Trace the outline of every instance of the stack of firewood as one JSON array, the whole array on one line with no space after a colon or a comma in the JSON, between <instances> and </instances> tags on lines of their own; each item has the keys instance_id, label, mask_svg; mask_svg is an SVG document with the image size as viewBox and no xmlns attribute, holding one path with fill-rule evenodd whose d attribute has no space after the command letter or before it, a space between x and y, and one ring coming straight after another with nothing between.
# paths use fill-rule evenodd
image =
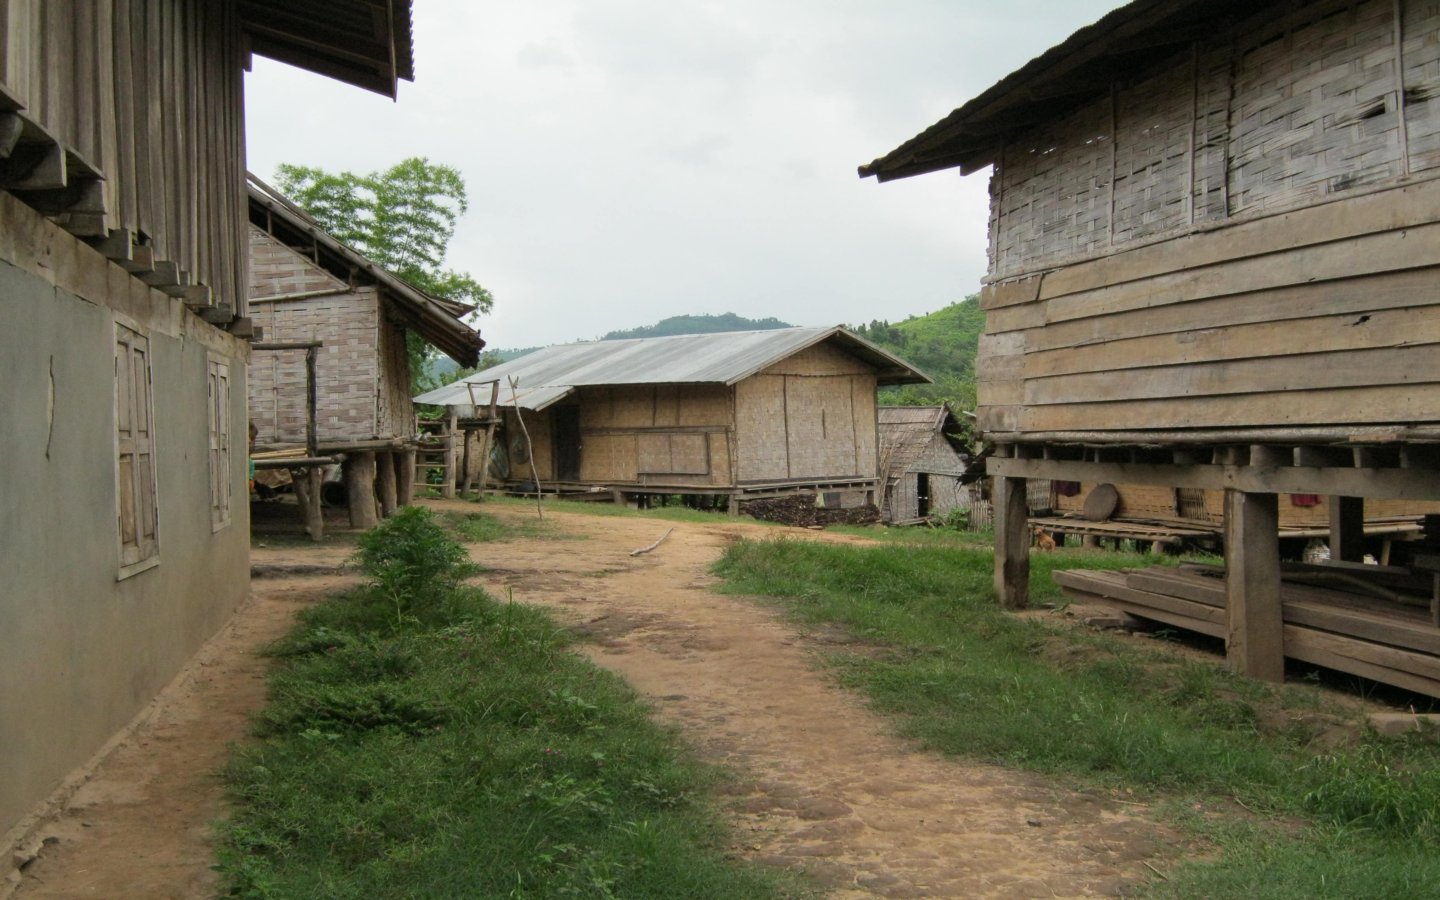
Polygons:
<instances>
[{"instance_id":1,"label":"stack of firewood","mask_svg":"<svg viewBox=\"0 0 1440 900\"><path fill-rule=\"evenodd\" d=\"M742 504L740 511L757 519L802 527L812 527L841 524L860 525L877 523L880 518L879 509L872 504L849 508L830 508L817 506L815 493L801 493L788 496L747 501Z\"/></svg>"}]
</instances>

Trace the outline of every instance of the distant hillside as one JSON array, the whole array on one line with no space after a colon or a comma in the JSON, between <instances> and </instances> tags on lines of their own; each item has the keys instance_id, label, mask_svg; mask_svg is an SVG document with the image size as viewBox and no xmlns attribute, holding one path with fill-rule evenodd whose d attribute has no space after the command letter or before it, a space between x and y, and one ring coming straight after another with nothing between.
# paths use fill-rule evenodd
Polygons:
<instances>
[{"instance_id":1,"label":"distant hillside","mask_svg":"<svg viewBox=\"0 0 1440 900\"><path fill-rule=\"evenodd\" d=\"M768 330L793 327L787 323L772 317L761 319L751 319L732 313L716 315L683 315L666 318L653 325L609 332L600 340L613 340L740 331Z\"/></svg>"},{"instance_id":2,"label":"distant hillside","mask_svg":"<svg viewBox=\"0 0 1440 900\"><path fill-rule=\"evenodd\" d=\"M877 320L866 325L850 326L853 331L916 366L935 380L934 385L912 385L881 389L880 402L886 405L926 405L948 400L956 411L969 411L975 408L974 366L979 336L984 326L984 314L975 295L935 312L894 323Z\"/></svg>"}]
</instances>

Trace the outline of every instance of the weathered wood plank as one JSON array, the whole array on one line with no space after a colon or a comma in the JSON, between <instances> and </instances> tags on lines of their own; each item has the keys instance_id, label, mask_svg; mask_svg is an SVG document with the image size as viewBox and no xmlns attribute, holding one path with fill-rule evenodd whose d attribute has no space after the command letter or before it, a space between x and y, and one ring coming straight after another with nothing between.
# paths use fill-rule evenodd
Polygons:
<instances>
[{"instance_id":1,"label":"weathered wood plank","mask_svg":"<svg viewBox=\"0 0 1440 900\"><path fill-rule=\"evenodd\" d=\"M1282 682L1284 675L1284 627L1280 595L1280 582L1277 497L1274 493L1258 494L1229 490L1225 498L1225 545L1226 569L1227 657L1234 672L1273 682Z\"/></svg>"},{"instance_id":2,"label":"weathered wood plank","mask_svg":"<svg viewBox=\"0 0 1440 900\"><path fill-rule=\"evenodd\" d=\"M1035 378L1023 382L1023 399L1010 399L1002 391L993 403L1023 403L1032 406L1191 397L1227 397L1270 392L1307 391L1391 385L1398 383L1440 384L1440 355L1435 345L1440 342L1440 317L1415 321L1416 345L1376 349L1345 349L1334 352L1309 352L1263 358L1249 358L1190 364L1159 363L1143 368L1132 368L1123 361L1114 370ZM1278 329L1270 334L1272 348L1306 346L1287 343ZM1348 331L1359 344L1367 339L1363 329L1355 328ZM1233 351L1242 354L1261 350L1246 351L1243 347Z\"/></svg>"},{"instance_id":3,"label":"weathered wood plank","mask_svg":"<svg viewBox=\"0 0 1440 900\"><path fill-rule=\"evenodd\" d=\"M994 428L1028 433L1041 432L1221 428L1271 428L1317 424L1408 424L1440 421L1440 389L1426 384L1399 384L1356 388L1255 393L1224 397L1195 397L1103 403L1085 403L1019 408L1015 429Z\"/></svg>"},{"instance_id":4,"label":"weathered wood plank","mask_svg":"<svg viewBox=\"0 0 1440 900\"><path fill-rule=\"evenodd\" d=\"M1030 533L1028 527L1028 508L1025 479L994 478L992 506L995 518L994 589L1001 606L1007 609L1023 609L1028 605Z\"/></svg>"}]
</instances>

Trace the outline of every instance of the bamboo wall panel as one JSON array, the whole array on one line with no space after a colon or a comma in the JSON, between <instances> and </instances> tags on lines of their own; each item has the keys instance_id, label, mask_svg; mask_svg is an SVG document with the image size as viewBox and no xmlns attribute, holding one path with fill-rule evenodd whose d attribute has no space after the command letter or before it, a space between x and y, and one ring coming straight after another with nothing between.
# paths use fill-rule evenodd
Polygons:
<instances>
[{"instance_id":1,"label":"bamboo wall panel","mask_svg":"<svg viewBox=\"0 0 1440 900\"><path fill-rule=\"evenodd\" d=\"M376 417L378 435L410 438L416 433L406 329L388 303L382 303L378 332L379 344L377 353L379 374Z\"/></svg>"},{"instance_id":2,"label":"bamboo wall panel","mask_svg":"<svg viewBox=\"0 0 1440 900\"><path fill-rule=\"evenodd\" d=\"M868 365L841 350L827 344L820 344L797 352L763 370L762 374L770 375L817 376L838 375L863 375L873 371Z\"/></svg>"},{"instance_id":3,"label":"bamboo wall panel","mask_svg":"<svg viewBox=\"0 0 1440 900\"><path fill-rule=\"evenodd\" d=\"M785 416L789 449L789 478L857 476L855 411L853 407L853 387L850 375L790 376L784 380Z\"/></svg>"},{"instance_id":4,"label":"bamboo wall panel","mask_svg":"<svg viewBox=\"0 0 1440 900\"><path fill-rule=\"evenodd\" d=\"M249 253L248 257L249 279L252 300L286 295L323 291L348 291L348 285L294 249L283 244L261 230L252 226L248 230Z\"/></svg>"},{"instance_id":5,"label":"bamboo wall panel","mask_svg":"<svg viewBox=\"0 0 1440 900\"><path fill-rule=\"evenodd\" d=\"M1183 46L1150 71L1125 74L1106 92L1061 115L1006 138L991 179L990 277L997 280L1106 255L1127 246L1241 217L1300 207L1440 168L1440 1L1419 0L1328 0L1291 6L1278 17L1272 8L1248 20L1217 24L1215 33Z\"/></svg>"},{"instance_id":6,"label":"bamboo wall panel","mask_svg":"<svg viewBox=\"0 0 1440 900\"><path fill-rule=\"evenodd\" d=\"M786 377L778 375L757 375L735 384L737 459L736 477L740 482L789 478L785 391Z\"/></svg>"},{"instance_id":7,"label":"bamboo wall panel","mask_svg":"<svg viewBox=\"0 0 1440 900\"><path fill-rule=\"evenodd\" d=\"M229 0L0 0L0 81L25 106L25 112L102 172L108 227L128 229L154 248L155 258L174 261L198 283L209 286L220 308L244 314L247 294L244 234L246 211L241 34L235 4Z\"/></svg>"},{"instance_id":8,"label":"bamboo wall panel","mask_svg":"<svg viewBox=\"0 0 1440 900\"><path fill-rule=\"evenodd\" d=\"M381 429L378 419L382 394L395 390L401 381L408 385L408 364L403 353L382 353L379 299L372 288L360 292L285 302L256 303L251 313L271 342L320 341L325 345L317 350L317 436L321 442L339 442L410 436L410 427ZM255 352L248 368L248 391L251 418L258 430L258 442L265 445L305 443L307 419L305 353L301 350ZM408 406L408 386L403 397Z\"/></svg>"},{"instance_id":9,"label":"bamboo wall panel","mask_svg":"<svg viewBox=\"0 0 1440 900\"><path fill-rule=\"evenodd\" d=\"M1116 485L1119 501L1115 514L1115 518L1166 518L1181 519L1213 525L1223 524L1223 491L1202 491L1202 502L1193 508L1182 509L1176 499L1176 489L1152 486ZM1326 496L1296 495L1282 495L1279 504L1279 517L1281 528L1329 528L1329 500ZM1421 516L1436 512L1437 504L1414 501L1374 499L1364 499L1364 514L1367 520ZM1054 509L1061 513L1079 514L1083 511L1084 499L1097 485L1092 482L1080 482L1080 493L1070 496L1055 496Z\"/></svg>"}]
</instances>

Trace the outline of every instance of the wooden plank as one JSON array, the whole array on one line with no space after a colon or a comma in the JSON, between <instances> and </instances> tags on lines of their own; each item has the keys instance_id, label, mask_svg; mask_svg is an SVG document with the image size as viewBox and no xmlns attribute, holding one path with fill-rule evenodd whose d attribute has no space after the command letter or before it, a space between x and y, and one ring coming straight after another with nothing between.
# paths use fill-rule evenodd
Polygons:
<instances>
[{"instance_id":1,"label":"wooden plank","mask_svg":"<svg viewBox=\"0 0 1440 900\"><path fill-rule=\"evenodd\" d=\"M1043 275L1034 275L1026 277L987 284L982 287L979 301L982 309L987 310L1033 302L1039 298Z\"/></svg>"},{"instance_id":2,"label":"wooden plank","mask_svg":"<svg viewBox=\"0 0 1440 900\"><path fill-rule=\"evenodd\" d=\"M987 470L991 475L1073 481L1211 489L1232 488L1256 492L1340 494L1378 499L1440 501L1440 481L1431 471L1369 468L1343 469L1283 468L1267 469L1219 465L1188 465L1182 466L1130 463L1102 463L1059 460L992 458L987 461Z\"/></svg>"},{"instance_id":3,"label":"wooden plank","mask_svg":"<svg viewBox=\"0 0 1440 900\"><path fill-rule=\"evenodd\" d=\"M1336 389L1403 384L1440 384L1440 355L1435 346L1440 340L1440 314L1426 320L1414 320L1415 345L1373 349L1355 348L1332 352L1291 354L1203 363L1163 364L1141 368L1116 367L1115 371L1105 370L1026 380L1011 393L995 392L987 395L986 403L1021 403L1032 406L1192 397L1236 397L1249 394ZM1270 347L1277 351L1299 346L1282 337L1283 329L1272 329ZM1361 328L1350 328L1357 342L1367 340Z\"/></svg>"},{"instance_id":4,"label":"wooden plank","mask_svg":"<svg viewBox=\"0 0 1440 900\"><path fill-rule=\"evenodd\" d=\"M1028 511L1025 479L1000 477L993 480L993 507L995 522L994 590L1000 603L1005 609L1024 609L1028 604L1030 534L1028 528Z\"/></svg>"},{"instance_id":5,"label":"wooden plank","mask_svg":"<svg viewBox=\"0 0 1440 900\"><path fill-rule=\"evenodd\" d=\"M1106 573L1095 571L1070 572L1061 570L1052 573L1053 580L1063 587L1084 591L1100 597L1125 601L1140 609L1155 609L1189 618L1212 626L1215 630L1205 632L1218 636L1224 636L1227 617L1223 609L1191 600L1135 588L1129 585L1124 574L1116 572Z\"/></svg>"},{"instance_id":6,"label":"wooden plank","mask_svg":"<svg viewBox=\"0 0 1440 900\"><path fill-rule=\"evenodd\" d=\"M1287 626L1284 631L1287 653L1293 658L1433 696L1440 697L1440 668L1434 658L1295 626Z\"/></svg>"},{"instance_id":7,"label":"wooden plank","mask_svg":"<svg viewBox=\"0 0 1440 900\"><path fill-rule=\"evenodd\" d=\"M1435 265L1434 254L1428 251L1440 238L1440 223L1358 236L1340 243L1312 245L1174 272L1145 280L1113 285L1056 298L1044 304L1046 323L1128 311L1227 295Z\"/></svg>"},{"instance_id":8,"label":"wooden plank","mask_svg":"<svg viewBox=\"0 0 1440 900\"><path fill-rule=\"evenodd\" d=\"M1221 262L1398 229L1440 221L1440 180L1431 179L1355 197L1346 197L1279 214L1265 214L1211 228L1058 269L1045 275L1040 299L1046 300L1117 284L1146 279Z\"/></svg>"},{"instance_id":9,"label":"wooden plank","mask_svg":"<svg viewBox=\"0 0 1440 900\"><path fill-rule=\"evenodd\" d=\"M1401 384L1353 388L1267 392L1221 397L1179 397L1121 402L1083 403L1018 408L1012 429L990 426L990 430L1016 431L1021 433L1152 429L1249 428L1275 428L1323 423L1331 425L1363 424L1380 425L1430 423L1440 421L1440 391L1428 384Z\"/></svg>"},{"instance_id":10,"label":"wooden plank","mask_svg":"<svg viewBox=\"0 0 1440 900\"><path fill-rule=\"evenodd\" d=\"M1359 315L1352 312L1228 326L1202 315L1192 320L1188 331L1132 338L1126 336L1127 317L1117 317L1111 321L1113 339L1044 352L1034 352L1023 357L1024 377L1037 378L1135 368L1283 356L1288 354L1381 349L1440 342L1440 305L1416 305L1393 309L1374 309ZM1312 297L1312 312L1327 312L1319 297ZM1432 288L1412 299L1435 300ZM1440 270L1424 270L1433 287ZM1351 291L1363 292L1362 285L1353 285Z\"/></svg>"},{"instance_id":11,"label":"wooden plank","mask_svg":"<svg viewBox=\"0 0 1440 900\"><path fill-rule=\"evenodd\" d=\"M1226 607L1227 617L1227 657L1233 670L1246 676L1279 683L1284 679L1284 627L1280 593L1278 525L1278 505L1276 494L1247 493L1231 490L1225 494Z\"/></svg>"},{"instance_id":12,"label":"wooden plank","mask_svg":"<svg viewBox=\"0 0 1440 900\"><path fill-rule=\"evenodd\" d=\"M1162 335L1203 334L1204 329L1311 319L1320 316L1360 316L1378 311L1435 306L1436 271L1432 268L1394 272L1260 291L1126 312L1121 314L1058 322L1023 331L1023 347L1009 352L1037 353ZM999 319L1009 310L987 314L987 327L999 331Z\"/></svg>"}]
</instances>

